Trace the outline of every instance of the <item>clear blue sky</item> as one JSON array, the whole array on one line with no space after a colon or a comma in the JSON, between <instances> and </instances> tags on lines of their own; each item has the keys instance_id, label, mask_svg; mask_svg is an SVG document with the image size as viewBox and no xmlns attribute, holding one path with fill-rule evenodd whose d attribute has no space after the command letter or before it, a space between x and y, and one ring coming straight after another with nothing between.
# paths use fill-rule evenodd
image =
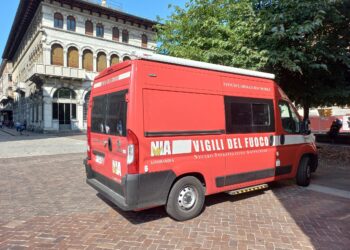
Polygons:
<instances>
[{"instance_id":1,"label":"clear blue sky","mask_svg":"<svg viewBox=\"0 0 350 250\"><path fill-rule=\"evenodd\" d=\"M187 0L142 0L111 0L114 2L118 3L122 6L122 10L128 13L146 18L148 19L155 20L158 15L162 18L165 18L171 14L172 9L168 9L168 4L178 5L183 7ZM19 4L20 0L11 0L9 1L4 1L2 6L0 9L0 57L2 56L4 48L6 44L7 40L15 15L17 8Z\"/></svg>"}]
</instances>

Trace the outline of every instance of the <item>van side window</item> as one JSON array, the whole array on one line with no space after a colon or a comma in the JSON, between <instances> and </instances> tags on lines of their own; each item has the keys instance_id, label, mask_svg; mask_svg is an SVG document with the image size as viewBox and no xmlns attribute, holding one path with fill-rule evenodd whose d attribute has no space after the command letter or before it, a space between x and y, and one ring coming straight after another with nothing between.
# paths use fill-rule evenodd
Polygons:
<instances>
[{"instance_id":1,"label":"van side window","mask_svg":"<svg viewBox=\"0 0 350 250\"><path fill-rule=\"evenodd\" d=\"M117 92L108 95L108 102L106 118L106 134L122 136L126 136L126 110L127 106L125 100L125 92L123 93Z\"/></svg>"},{"instance_id":2,"label":"van side window","mask_svg":"<svg viewBox=\"0 0 350 250\"><path fill-rule=\"evenodd\" d=\"M275 131L274 116L273 101L266 99L247 98L235 97L230 97L226 96L225 99L226 128L227 133L231 134L240 133L268 132L272 132Z\"/></svg>"},{"instance_id":3,"label":"van side window","mask_svg":"<svg viewBox=\"0 0 350 250\"><path fill-rule=\"evenodd\" d=\"M98 133L105 133L105 117L107 100L106 95L101 95L103 96L97 96L93 98L93 105L91 115L91 132Z\"/></svg>"},{"instance_id":4,"label":"van side window","mask_svg":"<svg viewBox=\"0 0 350 250\"><path fill-rule=\"evenodd\" d=\"M300 121L297 115L294 110L290 105L289 103L284 101L280 101L279 103L279 107L282 124L284 130L289 133L300 133Z\"/></svg>"},{"instance_id":5,"label":"van side window","mask_svg":"<svg viewBox=\"0 0 350 250\"><path fill-rule=\"evenodd\" d=\"M120 136L126 136L126 123L127 105L125 100L126 90L117 92L105 95L97 96L93 98L93 105L91 115L91 132L111 135Z\"/></svg>"}]
</instances>

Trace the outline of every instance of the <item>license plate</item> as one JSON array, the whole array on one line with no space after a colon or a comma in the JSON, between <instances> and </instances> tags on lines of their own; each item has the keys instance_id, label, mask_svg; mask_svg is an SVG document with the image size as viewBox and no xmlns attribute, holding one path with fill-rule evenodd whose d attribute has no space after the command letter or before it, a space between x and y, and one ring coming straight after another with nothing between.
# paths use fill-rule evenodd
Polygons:
<instances>
[{"instance_id":1,"label":"license plate","mask_svg":"<svg viewBox=\"0 0 350 250\"><path fill-rule=\"evenodd\" d=\"M96 157L95 161L99 164L103 164L104 160L104 157L100 155L96 155Z\"/></svg>"}]
</instances>

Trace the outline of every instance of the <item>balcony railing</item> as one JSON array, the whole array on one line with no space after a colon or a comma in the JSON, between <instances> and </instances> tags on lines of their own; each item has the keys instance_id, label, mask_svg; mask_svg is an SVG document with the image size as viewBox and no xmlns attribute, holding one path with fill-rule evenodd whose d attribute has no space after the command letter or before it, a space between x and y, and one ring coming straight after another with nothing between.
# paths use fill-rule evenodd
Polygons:
<instances>
[{"instance_id":1,"label":"balcony railing","mask_svg":"<svg viewBox=\"0 0 350 250\"><path fill-rule=\"evenodd\" d=\"M34 64L32 68L29 70L27 79L29 79L29 80L33 77L38 75L42 75L54 77L67 78L78 79L83 80L87 78L86 73L84 69L72 68L60 66L52 65Z\"/></svg>"}]
</instances>

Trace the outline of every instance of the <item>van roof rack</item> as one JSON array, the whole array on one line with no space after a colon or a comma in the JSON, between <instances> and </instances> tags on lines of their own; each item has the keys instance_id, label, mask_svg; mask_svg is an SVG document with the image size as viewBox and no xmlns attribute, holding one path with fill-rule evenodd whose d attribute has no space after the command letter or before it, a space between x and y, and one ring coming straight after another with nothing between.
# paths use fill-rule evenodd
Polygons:
<instances>
[{"instance_id":1,"label":"van roof rack","mask_svg":"<svg viewBox=\"0 0 350 250\"><path fill-rule=\"evenodd\" d=\"M275 75L273 74L262 72L232 67L227 66L219 65L203 62L180 58L163 55L157 54L134 53L131 54L133 55L132 56L137 58L135 59L141 59L153 61L163 62L172 64L188 66L193 67L206 69L225 72L257 77L271 79L275 79Z\"/></svg>"}]
</instances>

